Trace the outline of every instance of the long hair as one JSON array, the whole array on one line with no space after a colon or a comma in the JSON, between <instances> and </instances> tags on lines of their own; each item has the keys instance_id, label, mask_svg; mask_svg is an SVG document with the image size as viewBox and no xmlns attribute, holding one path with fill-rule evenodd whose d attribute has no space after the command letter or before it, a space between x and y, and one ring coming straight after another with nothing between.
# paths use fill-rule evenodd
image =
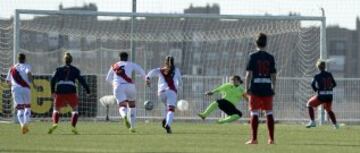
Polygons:
<instances>
[{"instance_id":1,"label":"long hair","mask_svg":"<svg viewBox=\"0 0 360 153\"><path fill-rule=\"evenodd\" d=\"M170 68L169 73L170 74L172 75L170 76L174 76L175 72L175 70L174 57L170 56L166 56L166 59L165 57L166 62L165 63L168 68Z\"/></svg>"}]
</instances>

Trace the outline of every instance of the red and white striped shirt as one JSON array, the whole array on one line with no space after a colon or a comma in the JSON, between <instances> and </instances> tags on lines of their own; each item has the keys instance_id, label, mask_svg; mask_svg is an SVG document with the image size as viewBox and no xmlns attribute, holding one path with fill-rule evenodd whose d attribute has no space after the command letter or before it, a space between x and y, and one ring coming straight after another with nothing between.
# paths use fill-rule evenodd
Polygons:
<instances>
[{"instance_id":1,"label":"red and white striped shirt","mask_svg":"<svg viewBox=\"0 0 360 153\"><path fill-rule=\"evenodd\" d=\"M10 68L6 78L7 81L10 81L12 87L25 87L29 88L30 82L28 77L28 73L32 72L31 71L31 66L28 64L23 63L19 63L14 65Z\"/></svg>"},{"instance_id":2,"label":"red and white striped shirt","mask_svg":"<svg viewBox=\"0 0 360 153\"><path fill-rule=\"evenodd\" d=\"M128 83L132 84L133 82L132 78L131 77L134 70L137 74L139 74L145 81L145 72L139 65L132 62L126 61L119 61L111 66L109 70L107 75L106 80L114 85L124 84Z\"/></svg>"}]
</instances>

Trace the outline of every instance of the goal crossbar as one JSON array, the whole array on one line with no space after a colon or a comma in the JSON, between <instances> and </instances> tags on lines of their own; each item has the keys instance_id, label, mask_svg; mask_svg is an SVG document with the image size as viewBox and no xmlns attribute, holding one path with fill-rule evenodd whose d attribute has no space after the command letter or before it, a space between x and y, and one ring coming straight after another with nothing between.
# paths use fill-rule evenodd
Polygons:
<instances>
[{"instance_id":1,"label":"goal crossbar","mask_svg":"<svg viewBox=\"0 0 360 153\"><path fill-rule=\"evenodd\" d=\"M108 12L92 11L88 11L80 10L82 11L74 10L37 10L21 9L17 9L15 14L22 14L45 15L68 15L91 16L110 16L133 17L165 17L188 18L207 18L211 19L212 18L235 19L253 19L276 20L292 20L315 21L321 21L325 19L325 16L283 16L285 15L277 16L272 16L268 15L264 16L256 15L228 15L206 14L179 14L157 13L142 13L120 12Z\"/></svg>"}]
</instances>

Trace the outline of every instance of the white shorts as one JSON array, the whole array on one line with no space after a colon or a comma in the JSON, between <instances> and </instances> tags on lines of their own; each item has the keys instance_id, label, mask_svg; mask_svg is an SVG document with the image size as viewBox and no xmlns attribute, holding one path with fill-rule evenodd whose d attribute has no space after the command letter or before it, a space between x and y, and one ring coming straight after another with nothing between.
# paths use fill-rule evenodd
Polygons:
<instances>
[{"instance_id":1,"label":"white shorts","mask_svg":"<svg viewBox=\"0 0 360 153\"><path fill-rule=\"evenodd\" d=\"M172 90L166 90L164 91L163 91L159 93L159 97L162 102L168 106L176 106L177 96L176 92L175 92Z\"/></svg>"},{"instance_id":2,"label":"white shorts","mask_svg":"<svg viewBox=\"0 0 360 153\"><path fill-rule=\"evenodd\" d=\"M118 104L125 101L135 101L136 93L135 85L133 84L119 84L121 85L114 86L113 93L115 97Z\"/></svg>"},{"instance_id":3,"label":"white shorts","mask_svg":"<svg viewBox=\"0 0 360 153\"><path fill-rule=\"evenodd\" d=\"M11 92L12 90L12 94L13 100L15 104L15 106L19 104L30 104L31 100L31 92L29 88L19 87L12 87Z\"/></svg>"}]
</instances>

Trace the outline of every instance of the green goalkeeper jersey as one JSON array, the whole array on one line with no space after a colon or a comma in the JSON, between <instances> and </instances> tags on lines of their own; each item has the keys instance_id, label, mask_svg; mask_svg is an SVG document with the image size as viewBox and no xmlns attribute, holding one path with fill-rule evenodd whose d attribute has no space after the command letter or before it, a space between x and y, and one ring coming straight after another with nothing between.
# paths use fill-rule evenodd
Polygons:
<instances>
[{"instance_id":1,"label":"green goalkeeper jersey","mask_svg":"<svg viewBox=\"0 0 360 153\"><path fill-rule=\"evenodd\" d=\"M241 101L242 97L245 92L244 88L241 85L237 86L237 87L230 83L226 83L212 90L211 92L215 93L219 93L218 92L222 94L222 98L230 102L235 105L239 103Z\"/></svg>"}]
</instances>

